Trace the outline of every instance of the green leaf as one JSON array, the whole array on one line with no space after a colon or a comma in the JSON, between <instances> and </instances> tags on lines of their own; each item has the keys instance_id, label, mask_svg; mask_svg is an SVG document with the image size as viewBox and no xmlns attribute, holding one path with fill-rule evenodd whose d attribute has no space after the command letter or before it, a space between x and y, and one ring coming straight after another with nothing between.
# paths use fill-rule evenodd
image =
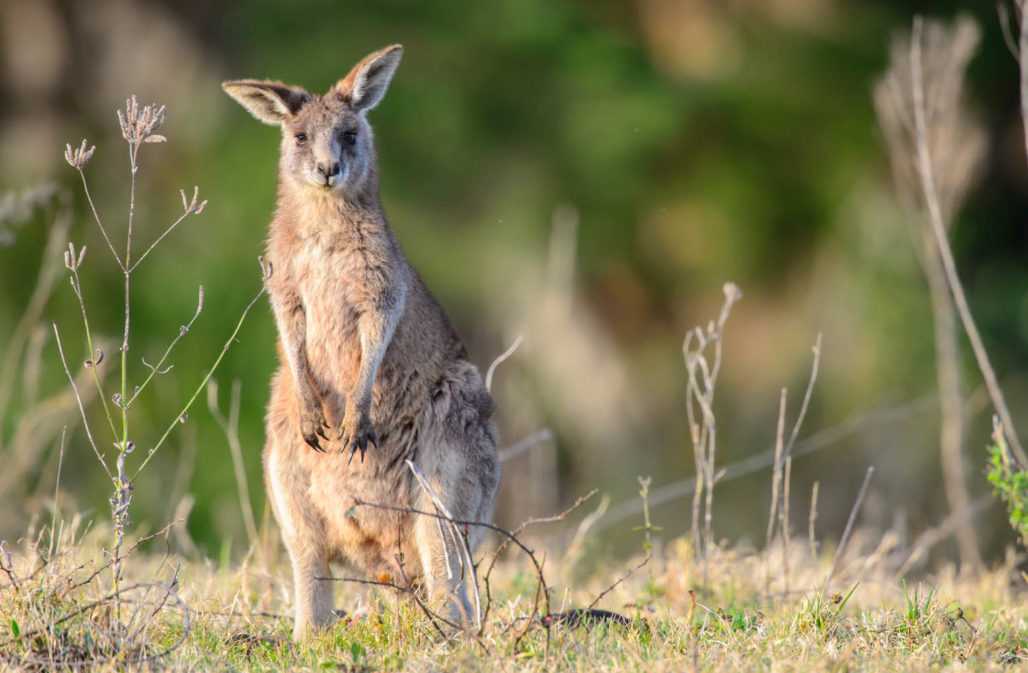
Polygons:
<instances>
[{"instance_id":1,"label":"green leaf","mask_svg":"<svg viewBox=\"0 0 1028 673\"><path fill-rule=\"evenodd\" d=\"M1014 530L1021 538L1023 543L1028 545L1028 472L1010 464L1005 455L1004 447L994 442L989 448L991 466L987 474L987 478L995 493L1007 506L1009 522Z\"/></svg>"},{"instance_id":2,"label":"green leaf","mask_svg":"<svg viewBox=\"0 0 1028 673\"><path fill-rule=\"evenodd\" d=\"M14 637L17 638L20 636L20 627L17 621L12 618L10 622L10 629Z\"/></svg>"}]
</instances>

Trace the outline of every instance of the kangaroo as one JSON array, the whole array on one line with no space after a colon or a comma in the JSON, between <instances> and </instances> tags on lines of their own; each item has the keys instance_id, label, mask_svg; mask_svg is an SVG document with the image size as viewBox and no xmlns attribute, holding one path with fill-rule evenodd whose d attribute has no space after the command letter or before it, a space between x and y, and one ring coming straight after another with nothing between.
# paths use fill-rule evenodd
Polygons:
<instances>
[{"instance_id":1,"label":"kangaroo","mask_svg":"<svg viewBox=\"0 0 1028 673\"><path fill-rule=\"evenodd\" d=\"M435 604L445 603L454 620L467 621L470 605L454 536L444 535L437 519L404 511L354 505L357 499L399 508L435 511L433 501L407 464L410 460L453 518L489 522L500 477L493 401L447 316L403 254L380 204L375 146L367 115L383 98L402 57L402 46L392 45L367 56L322 96L277 81L241 80L223 82L223 89L260 121L282 128L276 209L269 228L266 257L273 269L266 283L278 330L280 366L271 383L263 458L266 488L292 564L295 608L293 639L301 639L333 621L333 584L329 579L329 563L338 562L374 578L417 587ZM483 533L473 528L466 537L473 550Z\"/></svg>"}]
</instances>

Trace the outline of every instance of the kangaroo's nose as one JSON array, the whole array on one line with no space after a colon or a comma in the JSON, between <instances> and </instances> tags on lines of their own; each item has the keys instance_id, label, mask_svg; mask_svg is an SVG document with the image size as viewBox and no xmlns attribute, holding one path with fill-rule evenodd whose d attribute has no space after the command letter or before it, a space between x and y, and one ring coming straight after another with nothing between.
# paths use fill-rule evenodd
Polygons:
<instances>
[{"instance_id":1,"label":"kangaroo's nose","mask_svg":"<svg viewBox=\"0 0 1028 673\"><path fill-rule=\"evenodd\" d=\"M329 165L319 162L317 165L317 169L320 174L326 178L330 178L336 176L340 173L340 166L339 162L334 162Z\"/></svg>"}]
</instances>

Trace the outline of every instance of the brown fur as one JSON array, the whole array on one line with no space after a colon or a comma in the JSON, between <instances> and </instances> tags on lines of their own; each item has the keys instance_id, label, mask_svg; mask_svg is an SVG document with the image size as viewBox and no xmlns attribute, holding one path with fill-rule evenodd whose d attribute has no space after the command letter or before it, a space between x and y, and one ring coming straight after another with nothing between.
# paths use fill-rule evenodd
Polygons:
<instances>
[{"instance_id":1,"label":"brown fur","mask_svg":"<svg viewBox=\"0 0 1028 673\"><path fill-rule=\"evenodd\" d=\"M399 47L390 47L366 58L323 97L286 85L248 80L225 83L224 89L260 119L283 127L277 208L270 226L266 255L274 270L267 286L279 329L281 366L273 379L264 456L266 486L293 564L295 597L294 638L332 621L332 583L316 579L329 575L329 562L342 562L373 576L420 583L436 601L448 596L454 617L467 618L469 607L459 568L452 567L459 556L431 518L353 505L355 499L426 510L433 508L405 462L409 460L419 468L455 518L489 521L499 478L492 399L445 314L403 254L381 209L371 131L364 114L380 100L399 60ZM358 134L350 145L342 134ZM335 161L338 176L325 169Z\"/></svg>"}]
</instances>

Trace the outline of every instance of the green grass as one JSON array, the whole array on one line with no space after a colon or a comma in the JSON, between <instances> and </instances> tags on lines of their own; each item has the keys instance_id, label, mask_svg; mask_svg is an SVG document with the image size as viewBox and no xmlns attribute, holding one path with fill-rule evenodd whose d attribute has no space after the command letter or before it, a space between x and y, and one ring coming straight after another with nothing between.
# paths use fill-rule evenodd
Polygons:
<instances>
[{"instance_id":1,"label":"green grass","mask_svg":"<svg viewBox=\"0 0 1028 673\"><path fill-rule=\"evenodd\" d=\"M126 583L178 578L177 594L189 608L188 629L180 609L165 607L148 620L164 588L138 592L122 606L123 617L138 608L140 635L127 657L98 663L111 622L111 602L56 624L62 617L99 598L108 588L106 573L69 593L66 588L86 578L104 563L100 546L108 532L97 529L82 537L66 532L51 553L46 532L11 555L17 588L0 572L0 669L46 670L74 651L101 670L144 670L132 653L175 649L149 666L178 670L489 671L641 671L742 670L791 671L1028 670L1028 586L1011 561L973 578L945 566L915 582L896 578L888 541L857 533L851 548L874 552L847 557L827 593L820 593L832 558L810 558L803 543L792 544L790 592L785 595L780 550L776 547L770 556L741 549L719 549L710 561L708 586L699 585L702 572L686 539L658 546L654 559L607 594L597 606L632 618L629 626L600 621L577 627L530 625L536 581L526 558L503 558L493 576L493 605L481 637L457 634L445 640L413 602L392 592L346 584L338 588L336 603L350 615L304 643L290 642L289 570L281 551L272 545L235 567L170 554L140 553L129 558ZM611 560L584 577L576 568L580 558L564 558L553 548L545 565L554 611L587 606L640 559ZM770 562L771 598L765 595L764 578Z\"/></svg>"}]
</instances>

